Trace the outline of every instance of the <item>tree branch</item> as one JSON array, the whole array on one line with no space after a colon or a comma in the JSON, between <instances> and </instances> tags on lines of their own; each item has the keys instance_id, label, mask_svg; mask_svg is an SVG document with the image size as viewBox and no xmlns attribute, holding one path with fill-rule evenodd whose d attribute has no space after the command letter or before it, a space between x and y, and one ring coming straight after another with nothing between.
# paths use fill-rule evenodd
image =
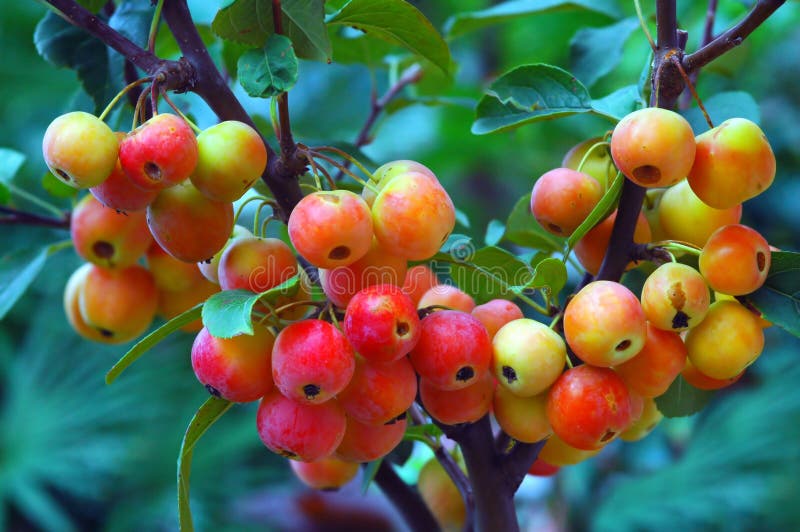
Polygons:
<instances>
[{"instance_id":1,"label":"tree branch","mask_svg":"<svg viewBox=\"0 0 800 532\"><path fill-rule=\"evenodd\" d=\"M375 482L391 502L398 509L408 525L413 531L426 532L440 529L433 515L418 493L401 479L394 470L392 465L384 460L380 464L374 478Z\"/></svg>"},{"instance_id":2,"label":"tree branch","mask_svg":"<svg viewBox=\"0 0 800 532\"><path fill-rule=\"evenodd\" d=\"M0 219L0 225L33 225L69 229L71 216L69 212L65 212L63 218L57 218L19 210L11 207L0 206L0 213L4 214Z\"/></svg>"}]
</instances>

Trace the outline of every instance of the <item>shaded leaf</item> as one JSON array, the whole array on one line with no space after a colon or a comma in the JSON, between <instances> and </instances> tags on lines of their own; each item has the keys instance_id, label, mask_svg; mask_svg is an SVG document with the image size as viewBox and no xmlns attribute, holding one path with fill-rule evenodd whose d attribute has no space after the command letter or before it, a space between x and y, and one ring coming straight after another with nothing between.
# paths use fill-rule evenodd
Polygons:
<instances>
[{"instance_id":1,"label":"shaded leaf","mask_svg":"<svg viewBox=\"0 0 800 532\"><path fill-rule=\"evenodd\" d=\"M531 195L529 194L519 199L512 209L506 223L504 239L518 245L544 251L557 251L561 249L563 240L545 231L534 218L530 210L530 203Z\"/></svg>"},{"instance_id":2,"label":"shaded leaf","mask_svg":"<svg viewBox=\"0 0 800 532\"><path fill-rule=\"evenodd\" d=\"M800 337L800 253L790 252L773 252L769 274L763 286L755 292L745 296L746 300L761 312L769 321L796 336Z\"/></svg>"},{"instance_id":3,"label":"shaded leaf","mask_svg":"<svg viewBox=\"0 0 800 532\"><path fill-rule=\"evenodd\" d=\"M629 85L619 89L604 97L592 101L592 106L596 114L608 119L615 123L631 112L646 107L646 103L642 100L639 89L636 85Z\"/></svg>"},{"instance_id":4,"label":"shaded leaf","mask_svg":"<svg viewBox=\"0 0 800 532\"><path fill-rule=\"evenodd\" d=\"M476 303L481 304L493 299L499 298L510 299L514 298L517 294L512 288L518 286L525 286L531 279L532 273L528 265L509 252L499 247L491 246L477 250L468 260L452 262L450 268L450 274L457 286L475 299Z\"/></svg>"},{"instance_id":5,"label":"shaded leaf","mask_svg":"<svg viewBox=\"0 0 800 532\"><path fill-rule=\"evenodd\" d=\"M614 18L618 17L620 13L617 2L610 0L517 0L513 1L507 1L483 10L459 13L451 17L445 24L445 33L451 38L492 25L519 19L523 17L570 9L593 11Z\"/></svg>"},{"instance_id":6,"label":"shaded leaf","mask_svg":"<svg viewBox=\"0 0 800 532\"><path fill-rule=\"evenodd\" d=\"M0 148L0 205L6 205L10 199L10 190L6 183L10 183L25 161L25 155L15 150L6 148Z\"/></svg>"},{"instance_id":7,"label":"shaded leaf","mask_svg":"<svg viewBox=\"0 0 800 532\"><path fill-rule=\"evenodd\" d=\"M555 296L563 289L566 284L568 276L566 267L563 261L556 258L548 257L540 260L536 263L533 278L523 288L528 289L549 288L551 295Z\"/></svg>"},{"instance_id":8,"label":"shaded leaf","mask_svg":"<svg viewBox=\"0 0 800 532\"><path fill-rule=\"evenodd\" d=\"M386 56L393 52L398 50L398 45L386 41L352 28L333 26L329 31L333 52L333 59L336 63L345 64L361 64L372 67L379 67L384 65Z\"/></svg>"},{"instance_id":9,"label":"shaded leaf","mask_svg":"<svg viewBox=\"0 0 800 532\"><path fill-rule=\"evenodd\" d=\"M264 49L248 50L239 57L237 65L237 74L239 82L248 94L253 97L268 98L287 91L296 83L298 74L298 64L290 40L285 36L273 34L268 39Z\"/></svg>"},{"instance_id":10,"label":"shaded leaf","mask_svg":"<svg viewBox=\"0 0 800 532\"><path fill-rule=\"evenodd\" d=\"M79 191L75 188L69 186L60 179L56 178L52 173L48 171L42 177L41 184L44 190L51 196L57 198L71 198L76 197Z\"/></svg>"},{"instance_id":11,"label":"shaded leaf","mask_svg":"<svg viewBox=\"0 0 800 532\"><path fill-rule=\"evenodd\" d=\"M0 258L0 319L2 319L25 292L43 269L47 259L53 254L72 245L70 240L41 247L26 248L13 251Z\"/></svg>"},{"instance_id":12,"label":"shaded leaf","mask_svg":"<svg viewBox=\"0 0 800 532\"><path fill-rule=\"evenodd\" d=\"M720 92L703 101L710 118L715 126L730 118L736 117L749 119L757 124L761 122L761 115L759 105L749 93L741 91L734 91L730 92ZM696 135L707 131L709 127L700 109L695 106L682 113L692 127L693 131Z\"/></svg>"},{"instance_id":13,"label":"shaded leaf","mask_svg":"<svg viewBox=\"0 0 800 532\"><path fill-rule=\"evenodd\" d=\"M78 0L77 2L91 12L96 13L106 4L107 0Z\"/></svg>"},{"instance_id":14,"label":"shaded leaf","mask_svg":"<svg viewBox=\"0 0 800 532\"><path fill-rule=\"evenodd\" d=\"M665 393L655 399L658 410L666 417L670 418L687 416L695 413L701 410L708 402L714 394L712 391L698 389L690 385L680 374L670 386Z\"/></svg>"},{"instance_id":15,"label":"shaded leaf","mask_svg":"<svg viewBox=\"0 0 800 532\"><path fill-rule=\"evenodd\" d=\"M617 173L617 175L607 191L598 203L592 210L586 218L570 236L567 242L568 248L567 254L571 251L580 239L601 221L608 217L616 207L618 201L621 194L625 179L623 173Z\"/></svg>"},{"instance_id":16,"label":"shaded leaf","mask_svg":"<svg viewBox=\"0 0 800 532\"><path fill-rule=\"evenodd\" d=\"M467 229L471 228L470 227L470 223L469 219L467 215L463 210L456 208L455 211L455 219L458 224Z\"/></svg>"},{"instance_id":17,"label":"shaded leaf","mask_svg":"<svg viewBox=\"0 0 800 532\"><path fill-rule=\"evenodd\" d=\"M488 223L484 241L486 245L491 246L497 245L502 239L505 233L505 224L498 220L493 219Z\"/></svg>"},{"instance_id":18,"label":"shaded leaf","mask_svg":"<svg viewBox=\"0 0 800 532\"><path fill-rule=\"evenodd\" d=\"M383 457L368 463L364 469L364 473L362 481L362 495L366 494L367 490L374 479L383 461Z\"/></svg>"},{"instance_id":19,"label":"shaded leaf","mask_svg":"<svg viewBox=\"0 0 800 532\"><path fill-rule=\"evenodd\" d=\"M427 424L415 425L408 424L402 440L420 441L428 446L431 442L431 438L438 438L443 435L442 430L436 425L432 423L425 423Z\"/></svg>"},{"instance_id":20,"label":"shaded leaf","mask_svg":"<svg viewBox=\"0 0 800 532\"><path fill-rule=\"evenodd\" d=\"M638 20L634 17L622 20L612 25L600 28L583 28L577 31L570 42L571 70L587 87L591 86L599 79L613 70L619 63L622 57L624 43L635 29L639 27Z\"/></svg>"}]
</instances>

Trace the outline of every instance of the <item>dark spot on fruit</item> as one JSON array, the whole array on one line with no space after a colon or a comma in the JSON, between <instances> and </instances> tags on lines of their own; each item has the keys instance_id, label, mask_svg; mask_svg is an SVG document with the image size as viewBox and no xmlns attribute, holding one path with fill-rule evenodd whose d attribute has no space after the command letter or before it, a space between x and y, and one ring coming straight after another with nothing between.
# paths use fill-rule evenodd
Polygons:
<instances>
[{"instance_id":1,"label":"dark spot on fruit","mask_svg":"<svg viewBox=\"0 0 800 532\"><path fill-rule=\"evenodd\" d=\"M667 291L667 295L673 308L677 310L681 310L685 304L686 300L686 295L682 288L682 283L679 281L672 284Z\"/></svg>"},{"instance_id":2,"label":"dark spot on fruit","mask_svg":"<svg viewBox=\"0 0 800 532\"><path fill-rule=\"evenodd\" d=\"M456 380L461 382L465 382L471 380L475 375L474 369L470 366L464 366L457 371L456 376Z\"/></svg>"},{"instance_id":3,"label":"dark spot on fruit","mask_svg":"<svg viewBox=\"0 0 800 532\"><path fill-rule=\"evenodd\" d=\"M678 311L673 318L672 323L672 328L676 329L689 328L689 321L690 317L685 313L681 311Z\"/></svg>"},{"instance_id":4,"label":"dark spot on fruit","mask_svg":"<svg viewBox=\"0 0 800 532\"><path fill-rule=\"evenodd\" d=\"M562 229L557 225L552 223L548 223L548 227L555 232L559 234L562 234Z\"/></svg>"},{"instance_id":5,"label":"dark spot on fruit","mask_svg":"<svg viewBox=\"0 0 800 532\"><path fill-rule=\"evenodd\" d=\"M337 246L330 251L327 258L334 260L343 260L348 258L351 253L350 249L346 246Z\"/></svg>"},{"instance_id":6,"label":"dark spot on fruit","mask_svg":"<svg viewBox=\"0 0 800 532\"><path fill-rule=\"evenodd\" d=\"M635 168L632 172L634 178L642 183L649 184L657 182L661 177L660 171L657 167L650 165L646 165Z\"/></svg>"},{"instance_id":7,"label":"dark spot on fruit","mask_svg":"<svg viewBox=\"0 0 800 532\"><path fill-rule=\"evenodd\" d=\"M627 339L621 341L615 348L616 351L620 352L624 351L630 347L631 343L631 341Z\"/></svg>"},{"instance_id":8,"label":"dark spot on fruit","mask_svg":"<svg viewBox=\"0 0 800 532\"><path fill-rule=\"evenodd\" d=\"M202 261L201 262L205 264L211 264L213 257L206 259Z\"/></svg>"},{"instance_id":9,"label":"dark spot on fruit","mask_svg":"<svg viewBox=\"0 0 800 532\"><path fill-rule=\"evenodd\" d=\"M400 421L404 420L407 416L406 412L404 412L397 416L397 417L393 418L385 423L385 425L392 425Z\"/></svg>"},{"instance_id":10,"label":"dark spot on fruit","mask_svg":"<svg viewBox=\"0 0 800 532\"><path fill-rule=\"evenodd\" d=\"M296 459L297 458L297 454L291 451L282 449L280 450L279 450L277 454L286 458L292 459Z\"/></svg>"},{"instance_id":11,"label":"dark spot on fruit","mask_svg":"<svg viewBox=\"0 0 800 532\"><path fill-rule=\"evenodd\" d=\"M212 395L216 397L221 397L221 393L215 388L211 385L206 383L205 387L208 392Z\"/></svg>"},{"instance_id":12,"label":"dark spot on fruit","mask_svg":"<svg viewBox=\"0 0 800 532\"><path fill-rule=\"evenodd\" d=\"M313 399L321 393L320 387L314 384L308 384L303 387L303 391L307 399Z\"/></svg>"},{"instance_id":13,"label":"dark spot on fruit","mask_svg":"<svg viewBox=\"0 0 800 532\"><path fill-rule=\"evenodd\" d=\"M600 441L602 442L606 442L612 439L613 439L616 434L616 432L609 430L602 437Z\"/></svg>"},{"instance_id":14,"label":"dark spot on fruit","mask_svg":"<svg viewBox=\"0 0 800 532\"><path fill-rule=\"evenodd\" d=\"M762 252L757 252L756 257L757 267L760 272L763 272L766 266L766 257L764 253Z\"/></svg>"},{"instance_id":15,"label":"dark spot on fruit","mask_svg":"<svg viewBox=\"0 0 800 532\"><path fill-rule=\"evenodd\" d=\"M110 259L114 254L114 248L113 244L105 241L98 241L91 247L96 256L103 259Z\"/></svg>"},{"instance_id":16,"label":"dark spot on fruit","mask_svg":"<svg viewBox=\"0 0 800 532\"><path fill-rule=\"evenodd\" d=\"M404 322L398 322L396 325L396 334L399 336L403 336L409 333L410 327L408 323Z\"/></svg>"},{"instance_id":17,"label":"dark spot on fruit","mask_svg":"<svg viewBox=\"0 0 800 532\"><path fill-rule=\"evenodd\" d=\"M105 338L111 338L115 335L114 334L113 332L107 329L101 328L97 328L98 332Z\"/></svg>"},{"instance_id":18,"label":"dark spot on fruit","mask_svg":"<svg viewBox=\"0 0 800 532\"><path fill-rule=\"evenodd\" d=\"M512 384L514 382L518 380L515 370L509 366L502 366L502 373L503 377L507 380L508 384Z\"/></svg>"},{"instance_id":19,"label":"dark spot on fruit","mask_svg":"<svg viewBox=\"0 0 800 532\"><path fill-rule=\"evenodd\" d=\"M160 167L156 164L148 161L144 165L143 169L148 178L154 181L161 181L162 175Z\"/></svg>"},{"instance_id":20,"label":"dark spot on fruit","mask_svg":"<svg viewBox=\"0 0 800 532\"><path fill-rule=\"evenodd\" d=\"M56 169L55 173L56 173L58 177L67 182L71 182L72 180L71 176L61 169Z\"/></svg>"}]
</instances>

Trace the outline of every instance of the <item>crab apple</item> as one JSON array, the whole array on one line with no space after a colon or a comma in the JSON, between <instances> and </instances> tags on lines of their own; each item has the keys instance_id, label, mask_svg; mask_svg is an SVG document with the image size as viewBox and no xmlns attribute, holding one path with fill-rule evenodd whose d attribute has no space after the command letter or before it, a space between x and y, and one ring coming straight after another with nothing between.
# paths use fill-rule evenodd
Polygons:
<instances>
[{"instance_id":1,"label":"crab apple","mask_svg":"<svg viewBox=\"0 0 800 532\"><path fill-rule=\"evenodd\" d=\"M731 118L716 127L697 136L696 141L697 152L692 166L687 178L692 189L703 202L712 207L719 209L727 209L756 196L768 188L774 180L776 169L776 160L767 138L759 127L754 123L744 118Z\"/></svg>"},{"instance_id":2,"label":"crab apple","mask_svg":"<svg viewBox=\"0 0 800 532\"><path fill-rule=\"evenodd\" d=\"M279 390L274 389L261 399L257 412L256 421L258 434L264 445L272 451L287 458L309 462L332 455L341 442L346 429L346 417L342 408L335 399L318 404L312 404L297 402L282 395Z\"/></svg>"},{"instance_id":3,"label":"crab apple","mask_svg":"<svg viewBox=\"0 0 800 532\"><path fill-rule=\"evenodd\" d=\"M522 442L533 443L548 437L552 432L546 413L547 394L543 393L528 397L519 397L503 386L498 386L495 391L492 411L499 425L504 432L516 440Z\"/></svg>"},{"instance_id":4,"label":"crab apple","mask_svg":"<svg viewBox=\"0 0 800 532\"><path fill-rule=\"evenodd\" d=\"M353 297L347 307L344 320L344 332L353 348L370 362L392 362L404 356L417 344L421 333L421 326L419 317L411 299L397 286L384 284L364 288Z\"/></svg>"},{"instance_id":5,"label":"crab apple","mask_svg":"<svg viewBox=\"0 0 800 532\"><path fill-rule=\"evenodd\" d=\"M576 244L574 248L575 255L587 272L596 275L599 271L609 245L612 231L617 215L616 209L614 212L587 232ZM648 243L653 239L650 227L644 214L640 212L635 227L633 239L635 243ZM626 270L632 268L637 265L632 261L627 265Z\"/></svg>"},{"instance_id":6,"label":"crab apple","mask_svg":"<svg viewBox=\"0 0 800 532\"><path fill-rule=\"evenodd\" d=\"M759 325L764 329L768 328L773 326L773 323L766 319L762 313L756 308L749 305L745 307L751 311L754 315L758 317ZM736 297L718 292L714 291L714 301L727 300L733 301L737 301ZM771 250L774 250L771 245Z\"/></svg>"},{"instance_id":7,"label":"crab apple","mask_svg":"<svg viewBox=\"0 0 800 532\"><path fill-rule=\"evenodd\" d=\"M331 456L319 459L312 462L306 462L295 460L289 460L289 464L291 469L295 475L302 483L311 488L326 491L337 490L352 480L358 472L359 466L357 463L347 462Z\"/></svg>"},{"instance_id":8,"label":"crab apple","mask_svg":"<svg viewBox=\"0 0 800 532\"><path fill-rule=\"evenodd\" d=\"M728 295L744 295L755 291L763 285L769 272L771 261L771 251L769 245L760 233L747 226L737 224L722 227L711 235L700 253L699 262L700 272L713 290Z\"/></svg>"},{"instance_id":9,"label":"crab apple","mask_svg":"<svg viewBox=\"0 0 800 532\"><path fill-rule=\"evenodd\" d=\"M733 384L739 380L744 373L744 371L731 378L725 379L715 379L700 372L697 368L692 365L691 360L687 359L686 364L681 373L682 378L693 387L704 390L714 390L724 388Z\"/></svg>"},{"instance_id":10,"label":"crab apple","mask_svg":"<svg viewBox=\"0 0 800 532\"><path fill-rule=\"evenodd\" d=\"M584 158L590 149L598 143L603 143L603 138L599 137L594 137L581 142L574 146L564 155L561 166L573 170L577 170L583 160L584 163L580 171L587 174L596 179L603 189L607 189L615 177L617 172L612 159L608 142L601 147L595 148L584 161Z\"/></svg>"},{"instance_id":11,"label":"crab apple","mask_svg":"<svg viewBox=\"0 0 800 532\"><path fill-rule=\"evenodd\" d=\"M418 162L411 160L396 160L384 164L373 172L372 179L369 186L364 187L361 195L371 208L377 195L386 184L396 177L413 171L425 174L431 177L436 178L435 174L426 166Z\"/></svg>"},{"instance_id":12,"label":"crab apple","mask_svg":"<svg viewBox=\"0 0 800 532\"><path fill-rule=\"evenodd\" d=\"M220 258L229 245L235 240L242 237L254 235L246 228L238 224L233 226L232 231L223 247L211 257L197 263L197 267L204 277L215 284L219 284L218 270Z\"/></svg>"},{"instance_id":13,"label":"crab apple","mask_svg":"<svg viewBox=\"0 0 800 532\"><path fill-rule=\"evenodd\" d=\"M153 239L148 229L144 212L121 213L106 207L89 193L78 203L73 211L70 226L70 233L76 252L87 261L108 268L122 268L135 264L153 243Z\"/></svg>"},{"instance_id":14,"label":"crab apple","mask_svg":"<svg viewBox=\"0 0 800 532\"><path fill-rule=\"evenodd\" d=\"M425 173L411 171L404 174L396 176L383 187L372 205L372 217L375 234L381 244L387 251L410 260L426 260L436 253L452 231L455 225L455 208L447 192L434 177Z\"/></svg>"},{"instance_id":15,"label":"crab apple","mask_svg":"<svg viewBox=\"0 0 800 532\"><path fill-rule=\"evenodd\" d=\"M289 218L288 225L289 237L296 250L312 264L320 268L331 268L350 264L362 257L368 252L372 243L373 233L372 220L369 207L361 197L347 190L335 190L315 192L304 197L294 208Z\"/></svg>"},{"instance_id":16,"label":"crab apple","mask_svg":"<svg viewBox=\"0 0 800 532\"><path fill-rule=\"evenodd\" d=\"M199 304L204 302L212 295L220 291L219 285L212 283L204 278L201 278L198 282L180 291L166 290L159 290L157 314L166 320L169 320ZM181 327L181 330L188 332L199 332L203 326L201 318L199 318Z\"/></svg>"},{"instance_id":17,"label":"crab apple","mask_svg":"<svg viewBox=\"0 0 800 532\"><path fill-rule=\"evenodd\" d=\"M80 294L85 284L86 277L93 266L91 263L84 263L72 273L65 287L63 297L63 305L66 317L68 322L75 332L84 338L97 342L108 342L107 337L103 335L100 331L87 325L81 314L79 302Z\"/></svg>"},{"instance_id":18,"label":"crab apple","mask_svg":"<svg viewBox=\"0 0 800 532\"><path fill-rule=\"evenodd\" d=\"M419 300L426 291L439 284L438 278L433 270L427 264L418 264L407 269L402 288L405 293L411 298L415 305L418 305Z\"/></svg>"},{"instance_id":19,"label":"crab apple","mask_svg":"<svg viewBox=\"0 0 800 532\"><path fill-rule=\"evenodd\" d=\"M664 187L673 185L686 177L695 158L695 137L690 125L681 115L669 110L653 107L635 111L627 115L616 126L611 137L611 153L616 166L628 179L643 187Z\"/></svg>"},{"instance_id":20,"label":"crab apple","mask_svg":"<svg viewBox=\"0 0 800 532\"><path fill-rule=\"evenodd\" d=\"M162 190L157 197L147 208L147 223L154 238L164 250L177 259L187 262L199 262L210 258L225 245L233 230L234 220L233 207L231 203L216 202L205 197L188 181L178 185Z\"/></svg>"},{"instance_id":21,"label":"crab apple","mask_svg":"<svg viewBox=\"0 0 800 532\"><path fill-rule=\"evenodd\" d=\"M147 266L153 277L157 288L161 291L179 292L188 290L205 280L195 264L178 260L166 252L157 242L153 242L146 252Z\"/></svg>"},{"instance_id":22,"label":"crab apple","mask_svg":"<svg viewBox=\"0 0 800 532\"><path fill-rule=\"evenodd\" d=\"M493 348L492 370L500 386L521 397L530 397L545 391L562 373L567 357L566 346L560 336L546 325L531 319L521 318L508 323L498 330L492 342Z\"/></svg>"},{"instance_id":23,"label":"crab apple","mask_svg":"<svg viewBox=\"0 0 800 532\"><path fill-rule=\"evenodd\" d=\"M630 394L624 382L613 369L582 365L566 370L549 390L547 404L547 417L554 432L568 445L584 450L599 449L628 428L632 421L632 408Z\"/></svg>"},{"instance_id":24,"label":"crab apple","mask_svg":"<svg viewBox=\"0 0 800 532\"><path fill-rule=\"evenodd\" d=\"M243 122L232 120L221 122L202 131L197 137L197 164L190 178L193 184L205 195L214 200L224 202L232 202L241 198L265 170L267 163L267 151L263 140L257 131Z\"/></svg>"},{"instance_id":25,"label":"crab apple","mask_svg":"<svg viewBox=\"0 0 800 532\"><path fill-rule=\"evenodd\" d=\"M556 434L552 434L545 442L539 454L537 460L541 460L551 465L560 467L577 464L598 454L602 448L591 450L584 450L573 447L565 442Z\"/></svg>"},{"instance_id":26,"label":"crab apple","mask_svg":"<svg viewBox=\"0 0 800 532\"><path fill-rule=\"evenodd\" d=\"M557 474L561 467L554 465L552 465L539 458L537 458L530 467L527 474L535 476L545 477L549 477Z\"/></svg>"},{"instance_id":27,"label":"crab apple","mask_svg":"<svg viewBox=\"0 0 800 532\"><path fill-rule=\"evenodd\" d=\"M495 382L491 372L486 371L478 375L465 387L453 390L443 390L424 377L420 379L419 388L422 407L434 418L441 423L448 425L453 425L465 423L472 423L480 419L490 411L495 389Z\"/></svg>"},{"instance_id":28,"label":"crab apple","mask_svg":"<svg viewBox=\"0 0 800 532\"><path fill-rule=\"evenodd\" d=\"M337 399L348 415L362 423L373 425L382 425L396 419L407 411L415 400L417 392L417 379L413 367L406 357L387 363L374 363L358 356L353 375L348 385L337 395Z\"/></svg>"},{"instance_id":29,"label":"crab apple","mask_svg":"<svg viewBox=\"0 0 800 532\"><path fill-rule=\"evenodd\" d=\"M154 116L128 134L119 144L119 159L124 172L136 186L149 190L157 190L174 186L188 178L195 169L198 158L198 144L193 131L183 119L175 115L166 113Z\"/></svg>"},{"instance_id":30,"label":"crab apple","mask_svg":"<svg viewBox=\"0 0 800 532\"><path fill-rule=\"evenodd\" d=\"M523 318L524 316L520 308L514 303L510 301L502 299L493 299L484 304L476 306L472 309L471 314L479 320L484 326L492 340L500 328L511 321Z\"/></svg>"},{"instance_id":31,"label":"crab apple","mask_svg":"<svg viewBox=\"0 0 800 532\"><path fill-rule=\"evenodd\" d=\"M229 338L215 338L205 327L196 335L191 351L191 363L197 378L211 394L233 402L249 402L257 400L267 394L273 387L270 371L271 354L275 338L267 328L260 326L255 326L253 335L242 334Z\"/></svg>"},{"instance_id":32,"label":"crab apple","mask_svg":"<svg viewBox=\"0 0 800 532\"><path fill-rule=\"evenodd\" d=\"M417 485L421 497L434 516L441 530L448 532L453 532L463 530L467 517L465 504L460 492L449 475L436 458L432 456L423 466L420 470Z\"/></svg>"},{"instance_id":33,"label":"crab apple","mask_svg":"<svg viewBox=\"0 0 800 532\"><path fill-rule=\"evenodd\" d=\"M474 298L456 286L445 284L440 284L430 288L422 295L417 303L417 308L422 309L433 306L441 306L467 313L469 313L475 308L476 304Z\"/></svg>"},{"instance_id":34,"label":"crab apple","mask_svg":"<svg viewBox=\"0 0 800 532\"><path fill-rule=\"evenodd\" d=\"M682 263L670 262L660 266L649 275L642 288L641 303L647 320L654 326L662 330L679 332L695 326L703 320L710 304L710 292L703 276L693 268Z\"/></svg>"},{"instance_id":35,"label":"crab apple","mask_svg":"<svg viewBox=\"0 0 800 532\"><path fill-rule=\"evenodd\" d=\"M535 183L532 190L530 209L534 217L541 226L547 231L558 236L570 236L586 218L603 196L603 188L597 180L585 173L567 168L557 168L544 173Z\"/></svg>"},{"instance_id":36,"label":"crab apple","mask_svg":"<svg viewBox=\"0 0 800 532\"><path fill-rule=\"evenodd\" d=\"M108 343L120 343L129 341L142 334L147 329L154 318L158 302L158 292L150 272L138 265L134 265L118 269L107 269L93 265L86 275L84 287L79 293L80 313L86 324L99 332Z\"/></svg>"},{"instance_id":37,"label":"crab apple","mask_svg":"<svg viewBox=\"0 0 800 532\"><path fill-rule=\"evenodd\" d=\"M712 304L706 317L701 324L689 330L685 338L689 359L694 367L703 374L718 380L732 379L738 375L759 357L764 347L764 334L756 316L738 302L722 300Z\"/></svg>"},{"instance_id":38,"label":"crab apple","mask_svg":"<svg viewBox=\"0 0 800 532\"><path fill-rule=\"evenodd\" d=\"M350 462L370 462L385 456L397 447L404 437L407 424L406 419L401 419L387 424L373 425L363 423L348 415L347 414L345 434L334 455L343 460Z\"/></svg>"},{"instance_id":39,"label":"crab apple","mask_svg":"<svg viewBox=\"0 0 800 532\"><path fill-rule=\"evenodd\" d=\"M677 333L659 329L648 323L646 340L644 346L636 356L614 368L631 391L646 398L656 397L664 394L684 368L687 357L687 351L683 341Z\"/></svg>"},{"instance_id":40,"label":"crab apple","mask_svg":"<svg viewBox=\"0 0 800 532\"><path fill-rule=\"evenodd\" d=\"M90 188L91 194L107 207L123 212L144 210L155 198L158 194L158 190L147 190L137 187L126 175L117 159L115 166L107 178L101 183ZM116 132L117 140L120 141L125 137L125 133Z\"/></svg>"},{"instance_id":41,"label":"crab apple","mask_svg":"<svg viewBox=\"0 0 800 532\"><path fill-rule=\"evenodd\" d=\"M630 426L630 427L620 434L620 439L630 442L638 441L650 434L663 418L663 414L659 411L653 398L645 398L643 404L643 410L639 417Z\"/></svg>"},{"instance_id":42,"label":"crab apple","mask_svg":"<svg viewBox=\"0 0 800 532\"><path fill-rule=\"evenodd\" d=\"M86 112L76 111L61 115L50 123L43 137L42 147L45 163L53 174L63 182L74 188L89 188L100 184L111 174L117 161L119 146L119 142L114 132L99 118Z\"/></svg>"},{"instance_id":43,"label":"crab apple","mask_svg":"<svg viewBox=\"0 0 800 532\"><path fill-rule=\"evenodd\" d=\"M281 330L275 341L272 359L272 375L276 386L283 395L299 402L315 404L325 402L343 390L351 380L355 367L355 353L345 336L333 324L317 319L308 319L292 323Z\"/></svg>"},{"instance_id":44,"label":"crab apple","mask_svg":"<svg viewBox=\"0 0 800 532\"><path fill-rule=\"evenodd\" d=\"M605 367L618 365L635 356L643 347L646 337L646 319L639 300L628 288L616 282L601 280L592 282L578 292L567 305L564 315L564 330L567 343L577 356L586 363Z\"/></svg>"},{"instance_id":45,"label":"crab apple","mask_svg":"<svg viewBox=\"0 0 800 532\"><path fill-rule=\"evenodd\" d=\"M492 345L485 328L478 320L469 314L460 311L444 310L429 315L421 320L421 333L418 341L410 353L410 360L418 374L435 386L445 390L456 390L468 386L489 369L492 357Z\"/></svg>"},{"instance_id":46,"label":"crab apple","mask_svg":"<svg viewBox=\"0 0 800 532\"><path fill-rule=\"evenodd\" d=\"M687 181L682 181L664 192L658 207L658 219L664 233L665 239L683 241L699 247L704 246L709 237L722 226L739 223L742 215L742 205L738 204L726 209L716 209L705 204L692 190Z\"/></svg>"},{"instance_id":47,"label":"crab apple","mask_svg":"<svg viewBox=\"0 0 800 532\"><path fill-rule=\"evenodd\" d=\"M244 236L230 242L221 256L218 267L218 279L222 290L242 289L257 293L261 293L281 284L295 275L298 270L298 263L290 247L280 239L274 238L263 238L252 236Z\"/></svg>"},{"instance_id":48,"label":"crab apple","mask_svg":"<svg viewBox=\"0 0 800 532\"><path fill-rule=\"evenodd\" d=\"M351 264L330 269L319 269L320 283L328 299L338 307L346 308L352 297L362 289L369 286L385 284L399 286L405 278L407 267L407 261L403 258L387 253L374 238L369 251L361 258Z\"/></svg>"},{"instance_id":49,"label":"crab apple","mask_svg":"<svg viewBox=\"0 0 800 532\"><path fill-rule=\"evenodd\" d=\"M651 230L651 238L653 242L658 242L669 239L663 229L659 217L659 209L662 198L666 190L670 190L680 185L682 182L667 189L647 189L644 201L642 207L642 213L646 219Z\"/></svg>"}]
</instances>

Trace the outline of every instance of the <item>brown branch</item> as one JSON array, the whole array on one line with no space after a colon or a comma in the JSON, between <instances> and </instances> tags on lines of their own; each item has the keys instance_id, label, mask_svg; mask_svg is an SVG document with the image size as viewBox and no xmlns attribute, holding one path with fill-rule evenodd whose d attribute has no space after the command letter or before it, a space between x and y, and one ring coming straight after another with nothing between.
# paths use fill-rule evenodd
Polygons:
<instances>
[{"instance_id":1,"label":"brown branch","mask_svg":"<svg viewBox=\"0 0 800 532\"><path fill-rule=\"evenodd\" d=\"M3 215L0 218L0 225L30 225L51 227L63 229L69 229L71 216L69 212L65 212L62 218L57 218L19 210L11 207L0 206L0 211Z\"/></svg>"},{"instance_id":2,"label":"brown branch","mask_svg":"<svg viewBox=\"0 0 800 532\"><path fill-rule=\"evenodd\" d=\"M296 156L297 147L294 141L291 129L288 94L286 91L276 96L279 119L279 142L282 159L290 159ZM284 35L282 16L281 0L272 0L272 10L275 35Z\"/></svg>"},{"instance_id":3,"label":"brown branch","mask_svg":"<svg viewBox=\"0 0 800 532\"><path fill-rule=\"evenodd\" d=\"M410 529L415 531L426 532L440 529L433 515L418 493L401 479L394 470L392 465L384 460L379 466L374 478L375 482L404 518Z\"/></svg>"}]
</instances>

